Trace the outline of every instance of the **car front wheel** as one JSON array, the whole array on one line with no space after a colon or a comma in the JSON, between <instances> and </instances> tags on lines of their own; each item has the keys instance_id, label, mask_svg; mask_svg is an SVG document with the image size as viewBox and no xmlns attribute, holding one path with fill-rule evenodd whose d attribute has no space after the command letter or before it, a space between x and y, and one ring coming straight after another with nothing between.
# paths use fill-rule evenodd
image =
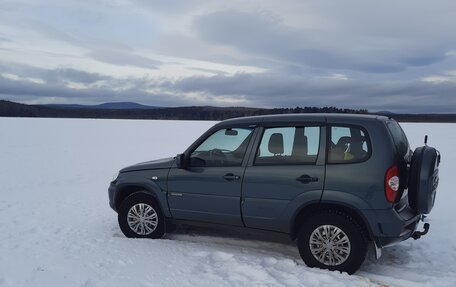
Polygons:
<instances>
[{"instance_id":1,"label":"car front wheel","mask_svg":"<svg viewBox=\"0 0 456 287\"><path fill-rule=\"evenodd\" d=\"M160 208L153 197L143 192L138 192L129 196L121 203L118 214L118 222L121 229L125 236L132 238L160 238L164 235L165 229L165 220Z\"/></svg>"},{"instance_id":2,"label":"car front wheel","mask_svg":"<svg viewBox=\"0 0 456 287\"><path fill-rule=\"evenodd\" d=\"M307 219L301 227L298 236L298 246L300 254L305 263L310 267L317 267L325 269L342 271L351 274L357 271L365 259L367 252L367 239L363 230L351 217L344 213L336 211L323 211Z\"/></svg>"}]
</instances>

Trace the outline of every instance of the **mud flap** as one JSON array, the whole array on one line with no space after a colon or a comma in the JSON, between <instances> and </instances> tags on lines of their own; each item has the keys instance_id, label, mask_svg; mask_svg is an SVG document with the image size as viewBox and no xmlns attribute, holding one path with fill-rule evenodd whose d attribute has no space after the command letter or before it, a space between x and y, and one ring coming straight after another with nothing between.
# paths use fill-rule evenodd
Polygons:
<instances>
[{"instance_id":1,"label":"mud flap","mask_svg":"<svg viewBox=\"0 0 456 287\"><path fill-rule=\"evenodd\" d=\"M373 242L373 246L375 254L375 258L376 260L380 259L380 258L382 255L382 248L378 246L377 245L375 241L376 240L371 241Z\"/></svg>"}]
</instances>

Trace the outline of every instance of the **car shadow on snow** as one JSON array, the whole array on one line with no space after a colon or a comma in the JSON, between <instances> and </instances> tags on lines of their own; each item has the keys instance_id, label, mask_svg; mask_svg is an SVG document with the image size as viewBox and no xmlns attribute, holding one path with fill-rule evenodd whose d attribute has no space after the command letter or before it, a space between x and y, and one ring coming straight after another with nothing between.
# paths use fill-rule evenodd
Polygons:
<instances>
[{"instance_id":1,"label":"car shadow on snow","mask_svg":"<svg viewBox=\"0 0 456 287\"><path fill-rule=\"evenodd\" d=\"M179 224L175 231L166 235L165 239L184 241L209 243L227 246L233 246L237 248L252 248L261 252L273 252L283 256L290 257L296 261L303 264L297 248L297 244L296 240L292 240L288 234L236 227L226 226L209 227L202 225L197 225ZM375 272L386 267L402 266L412 261L413 256L411 254L414 248L411 242L404 242L394 246L383 248L382 253L382 257L378 260L375 259L374 247L369 244L369 250L365 261L361 268L361 271L377 273Z\"/></svg>"},{"instance_id":2,"label":"car shadow on snow","mask_svg":"<svg viewBox=\"0 0 456 287\"><path fill-rule=\"evenodd\" d=\"M412 246L411 242L402 242L397 245L388 247L382 249L382 255L380 259L376 260L374 254L373 248L369 249L369 253L365 261L360 270L372 273L379 273L380 270L389 269L393 269L397 267L402 267L407 264L411 262L413 258L412 254L415 247Z\"/></svg>"},{"instance_id":3,"label":"car shadow on snow","mask_svg":"<svg viewBox=\"0 0 456 287\"><path fill-rule=\"evenodd\" d=\"M175 231L165 234L163 239L194 243L197 244L211 245L217 248L222 248L227 251L232 248L235 250L246 249L265 254L272 254L276 256L282 256L292 260L299 264L305 265L298 252L296 240L292 240L288 234L230 226L216 226L196 223L192 224L185 223L177 225ZM397 246L388 247L382 250L382 257L376 261L372 246L370 246L366 259L360 270L363 273L369 273L378 274L385 270L409 263L412 259L411 253L413 248L410 243L402 243ZM113 228L113 237L125 237L117 227Z\"/></svg>"},{"instance_id":4,"label":"car shadow on snow","mask_svg":"<svg viewBox=\"0 0 456 287\"><path fill-rule=\"evenodd\" d=\"M211 226L199 225L179 224L173 232L165 235L165 239L207 244L218 245L226 247L253 249L260 252L277 253L301 262L301 259L296 245L296 241L292 240L288 234L260 230L256 230L239 227L225 226L219 226L215 227Z\"/></svg>"}]
</instances>

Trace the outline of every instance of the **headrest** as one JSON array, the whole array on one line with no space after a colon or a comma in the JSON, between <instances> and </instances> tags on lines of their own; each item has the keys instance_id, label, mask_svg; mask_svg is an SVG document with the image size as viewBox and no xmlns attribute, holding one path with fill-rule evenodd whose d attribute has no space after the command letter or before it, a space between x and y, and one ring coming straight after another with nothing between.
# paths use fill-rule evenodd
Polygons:
<instances>
[{"instance_id":1,"label":"headrest","mask_svg":"<svg viewBox=\"0 0 456 287\"><path fill-rule=\"evenodd\" d=\"M345 144L350 143L352 143L353 139L354 138L347 136L343 136L345 137L341 137L338 141L336 145L338 147L345 147Z\"/></svg>"},{"instance_id":2,"label":"headrest","mask_svg":"<svg viewBox=\"0 0 456 287\"><path fill-rule=\"evenodd\" d=\"M283 154L284 150L283 135L280 133L275 133L271 135L268 146L269 152L275 155L279 154Z\"/></svg>"},{"instance_id":3,"label":"headrest","mask_svg":"<svg viewBox=\"0 0 456 287\"><path fill-rule=\"evenodd\" d=\"M292 152L292 156L300 157L307 156L308 154L308 142L307 138L304 134L303 128L297 128L295 134ZM297 129L302 129L300 130Z\"/></svg>"}]
</instances>

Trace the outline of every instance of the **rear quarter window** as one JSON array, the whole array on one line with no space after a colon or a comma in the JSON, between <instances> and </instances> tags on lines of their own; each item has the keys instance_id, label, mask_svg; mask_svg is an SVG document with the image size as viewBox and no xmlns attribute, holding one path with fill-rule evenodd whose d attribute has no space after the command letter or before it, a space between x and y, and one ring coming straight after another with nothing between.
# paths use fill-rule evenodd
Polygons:
<instances>
[{"instance_id":1,"label":"rear quarter window","mask_svg":"<svg viewBox=\"0 0 456 287\"><path fill-rule=\"evenodd\" d=\"M330 128L329 138L330 138L328 149L328 163L338 163L342 164L355 163L366 161L370 157L371 151L370 141L367 133L363 128L356 126L346 126L332 125Z\"/></svg>"},{"instance_id":2,"label":"rear quarter window","mask_svg":"<svg viewBox=\"0 0 456 287\"><path fill-rule=\"evenodd\" d=\"M404 157L408 154L409 150L410 149L408 140L400 125L394 120L388 120L386 124L389 131L393 139L396 149L400 156Z\"/></svg>"}]
</instances>

